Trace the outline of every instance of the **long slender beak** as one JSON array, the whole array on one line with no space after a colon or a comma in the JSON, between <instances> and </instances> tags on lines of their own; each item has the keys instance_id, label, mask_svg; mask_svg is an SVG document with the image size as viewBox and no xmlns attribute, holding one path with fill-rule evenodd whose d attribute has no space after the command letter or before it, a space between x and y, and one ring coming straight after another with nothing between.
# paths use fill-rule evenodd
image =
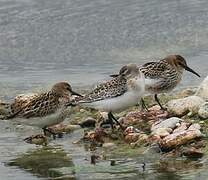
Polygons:
<instances>
[{"instance_id":1,"label":"long slender beak","mask_svg":"<svg viewBox=\"0 0 208 180\"><path fill-rule=\"evenodd\" d=\"M184 69L198 76L199 78L200 76L200 75L194 71L194 70L187 66L184 66Z\"/></svg>"},{"instance_id":2,"label":"long slender beak","mask_svg":"<svg viewBox=\"0 0 208 180\"><path fill-rule=\"evenodd\" d=\"M74 95L82 97L84 96L76 92L72 91L71 90L71 94Z\"/></svg>"},{"instance_id":3,"label":"long slender beak","mask_svg":"<svg viewBox=\"0 0 208 180\"><path fill-rule=\"evenodd\" d=\"M112 77L114 78L120 76L117 74L113 74L109 76Z\"/></svg>"}]
</instances>

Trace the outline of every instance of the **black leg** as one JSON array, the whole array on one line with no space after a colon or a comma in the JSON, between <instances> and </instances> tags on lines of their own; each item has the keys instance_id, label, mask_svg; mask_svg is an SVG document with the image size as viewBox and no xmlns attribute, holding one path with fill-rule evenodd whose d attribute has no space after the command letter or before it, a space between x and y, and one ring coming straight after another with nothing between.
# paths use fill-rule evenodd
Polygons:
<instances>
[{"instance_id":1,"label":"black leg","mask_svg":"<svg viewBox=\"0 0 208 180\"><path fill-rule=\"evenodd\" d=\"M142 165L143 173L145 171L146 163L144 161Z\"/></svg>"},{"instance_id":2,"label":"black leg","mask_svg":"<svg viewBox=\"0 0 208 180\"><path fill-rule=\"evenodd\" d=\"M113 128L114 130L113 123L113 119L110 113L108 113L108 119L110 122L112 130Z\"/></svg>"},{"instance_id":3,"label":"black leg","mask_svg":"<svg viewBox=\"0 0 208 180\"><path fill-rule=\"evenodd\" d=\"M124 128L120 123L113 115L110 111L108 114L108 117L111 117L109 118L113 120L122 128L120 129L124 130Z\"/></svg>"},{"instance_id":4,"label":"black leg","mask_svg":"<svg viewBox=\"0 0 208 180\"><path fill-rule=\"evenodd\" d=\"M141 98L142 111L143 110L149 111L148 110L148 109L143 98Z\"/></svg>"},{"instance_id":5,"label":"black leg","mask_svg":"<svg viewBox=\"0 0 208 180\"><path fill-rule=\"evenodd\" d=\"M51 135L52 133L53 139L56 139L56 134L48 129L49 128L46 127L42 128L45 136L46 136L46 132L49 132Z\"/></svg>"},{"instance_id":6,"label":"black leg","mask_svg":"<svg viewBox=\"0 0 208 180\"><path fill-rule=\"evenodd\" d=\"M166 110L165 109L161 104L157 95L156 93L154 96L155 100L158 104L162 110Z\"/></svg>"}]
</instances>

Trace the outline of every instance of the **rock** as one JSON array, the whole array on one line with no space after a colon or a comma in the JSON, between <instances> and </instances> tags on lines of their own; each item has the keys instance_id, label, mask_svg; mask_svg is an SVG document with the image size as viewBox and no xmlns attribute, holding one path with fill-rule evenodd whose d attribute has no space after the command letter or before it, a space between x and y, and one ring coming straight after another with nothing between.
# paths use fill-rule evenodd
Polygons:
<instances>
[{"instance_id":1,"label":"rock","mask_svg":"<svg viewBox=\"0 0 208 180\"><path fill-rule=\"evenodd\" d=\"M85 133L83 139L83 140L88 141L100 143L104 143L104 139L107 135L105 131L101 128L97 128L93 131L90 131Z\"/></svg>"},{"instance_id":2,"label":"rock","mask_svg":"<svg viewBox=\"0 0 208 180\"><path fill-rule=\"evenodd\" d=\"M100 116L105 120L108 119L108 113L106 112L99 111Z\"/></svg>"},{"instance_id":3,"label":"rock","mask_svg":"<svg viewBox=\"0 0 208 180\"><path fill-rule=\"evenodd\" d=\"M197 90L195 95L200 97L204 99L204 100L208 100L208 76L207 76L200 85L198 89Z\"/></svg>"},{"instance_id":4,"label":"rock","mask_svg":"<svg viewBox=\"0 0 208 180\"><path fill-rule=\"evenodd\" d=\"M175 129L174 129L173 133L176 133L181 132L187 130L190 125L190 123L183 122L179 125L181 126L179 126Z\"/></svg>"},{"instance_id":5,"label":"rock","mask_svg":"<svg viewBox=\"0 0 208 180\"><path fill-rule=\"evenodd\" d=\"M2 115L2 118L5 116L9 115L11 113L11 109L10 104L6 103L0 102L0 115Z\"/></svg>"},{"instance_id":6,"label":"rock","mask_svg":"<svg viewBox=\"0 0 208 180\"><path fill-rule=\"evenodd\" d=\"M66 124L61 123L59 124L48 127L48 130L56 134L62 133L66 132L64 133L69 133L73 131L81 128L81 127L80 125L76 125Z\"/></svg>"},{"instance_id":7,"label":"rock","mask_svg":"<svg viewBox=\"0 0 208 180\"><path fill-rule=\"evenodd\" d=\"M200 124L196 123L192 124L188 129L189 130L200 130L201 128Z\"/></svg>"},{"instance_id":8,"label":"rock","mask_svg":"<svg viewBox=\"0 0 208 180\"><path fill-rule=\"evenodd\" d=\"M139 146L148 142L148 135L143 133L141 135L140 133L138 140L135 142L130 143L130 145L133 147L137 147L135 146L139 147Z\"/></svg>"},{"instance_id":9,"label":"rock","mask_svg":"<svg viewBox=\"0 0 208 180\"><path fill-rule=\"evenodd\" d=\"M197 96L191 96L184 98L180 99L172 100L167 103L167 106L168 112L172 114L173 115L181 117L181 116L185 115L190 112L192 112L194 114L198 113L199 108L204 102L205 101L201 98Z\"/></svg>"},{"instance_id":10,"label":"rock","mask_svg":"<svg viewBox=\"0 0 208 180\"><path fill-rule=\"evenodd\" d=\"M97 120L91 117L89 117L87 118L83 121L78 124L83 128L88 127L95 127L96 121Z\"/></svg>"},{"instance_id":11,"label":"rock","mask_svg":"<svg viewBox=\"0 0 208 180\"><path fill-rule=\"evenodd\" d=\"M140 131L136 128L132 127L134 126L130 126L126 128L124 132L124 134L135 133L139 133Z\"/></svg>"},{"instance_id":12,"label":"rock","mask_svg":"<svg viewBox=\"0 0 208 180\"><path fill-rule=\"evenodd\" d=\"M155 157L156 153L161 153L162 152L158 143L154 143L152 144L145 150L143 154L146 156L152 156L153 153Z\"/></svg>"},{"instance_id":13,"label":"rock","mask_svg":"<svg viewBox=\"0 0 208 180\"><path fill-rule=\"evenodd\" d=\"M82 113L83 113L87 110L83 109L78 110Z\"/></svg>"},{"instance_id":14,"label":"rock","mask_svg":"<svg viewBox=\"0 0 208 180\"><path fill-rule=\"evenodd\" d=\"M148 138L148 140L149 144L160 143L161 139L162 140L160 136L158 135L150 135Z\"/></svg>"},{"instance_id":15,"label":"rock","mask_svg":"<svg viewBox=\"0 0 208 180\"><path fill-rule=\"evenodd\" d=\"M146 111L136 111L128 113L126 117L123 120L122 124L127 127L132 125L137 127L137 128L142 130L143 131L149 131L151 126L155 121L159 121L159 119L166 117L167 117L167 113L165 113L156 107L152 108L150 108L148 112Z\"/></svg>"},{"instance_id":16,"label":"rock","mask_svg":"<svg viewBox=\"0 0 208 180\"><path fill-rule=\"evenodd\" d=\"M181 91L182 92L177 93L177 97L182 98L194 95L196 91L197 90L192 88L188 88Z\"/></svg>"},{"instance_id":17,"label":"rock","mask_svg":"<svg viewBox=\"0 0 208 180\"><path fill-rule=\"evenodd\" d=\"M156 105L151 107L148 109L148 110L153 113L154 111L154 113L157 117L158 118L164 119L168 117L168 112L160 109L162 108L158 105Z\"/></svg>"},{"instance_id":18,"label":"rock","mask_svg":"<svg viewBox=\"0 0 208 180\"><path fill-rule=\"evenodd\" d=\"M126 135L125 138L125 142L129 143L128 144L136 142L139 138L140 137L140 133L130 133Z\"/></svg>"},{"instance_id":19,"label":"rock","mask_svg":"<svg viewBox=\"0 0 208 180\"><path fill-rule=\"evenodd\" d=\"M208 102L206 102L202 104L199 109L198 114L202 119L208 119Z\"/></svg>"},{"instance_id":20,"label":"rock","mask_svg":"<svg viewBox=\"0 0 208 180\"><path fill-rule=\"evenodd\" d=\"M33 135L24 139L25 142L30 144L43 145L47 145L48 143L47 137L46 136L42 134L37 134L39 135Z\"/></svg>"},{"instance_id":21,"label":"rock","mask_svg":"<svg viewBox=\"0 0 208 180\"><path fill-rule=\"evenodd\" d=\"M201 148L205 148L207 144L206 140L201 140L199 141L195 141L195 142L191 144L191 146L197 148L197 149Z\"/></svg>"},{"instance_id":22,"label":"rock","mask_svg":"<svg viewBox=\"0 0 208 180\"><path fill-rule=\"evenodd\" d=\"M172 132L172 129L168 128L159 128L155 130L150 134L161 136L160 137L162 138L168 136L170 133L171 132L167 132L171 130Z\"/></svg>"},{"instance_id":23,"label":"rock","mask_svg":"<svg viewBox=\"0 0 208 180\"><path fill-rule=\"evenodd\" d=\"M204 155L201 149L197 149L194 147L188 147L190 148L185 148L182 153L185 157L186 156L190 158L200 158Z\"/></svg>"},{"instance_id":24,"label":"rock","mask_svg":"<svg viewBox=\"0 0 208 180\"><path fill-rule=\"evenodd\" d=\"M167 150L177 147L177 146L185 144L196 138L201 137L202 137L202 132L201 134L200 130L194 129L196 130L187 130L180 132L175 133L165 137L165 138L160 141L161 148L165 150Z\"/></svg>"},{"instance_id":25,"label":"rock","mask_svg":"<svg viewBox=\"0 0 208 180\"><path fill-rule=\"evenodd\" d=\"M69 124L64 127L64 132L69 133L73 131L77 130L81 128L80 125L73 125Z\"/></svg>"},{"instance_id":26,"label":"rock","mask_svg":"<svg viewBox=\"0 0 208 180\"><path fill-rule=\"evenodd\" d=\"M156 129L163 128L169 128L174 129L177 125L179 123L183 121L182 119L175 117L171 117L173 118L169 118L165 120L156 122L156 123L152 125L151 130L151 131L155 131Z\"/></svg>"}]
</instances>

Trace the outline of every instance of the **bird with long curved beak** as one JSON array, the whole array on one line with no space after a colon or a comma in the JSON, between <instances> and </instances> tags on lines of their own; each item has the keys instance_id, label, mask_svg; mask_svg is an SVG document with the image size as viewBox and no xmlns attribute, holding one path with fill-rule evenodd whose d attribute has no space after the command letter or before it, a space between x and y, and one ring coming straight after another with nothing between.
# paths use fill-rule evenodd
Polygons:
<instances>
[{"instance_id":1,"label":"bird with long curved beak","mask_svg":"<svg viewBox=\"0 0 208 180\"><path fill-rule=\"evenodd\" d=\"M181 81L184 70L188 71L194 74L199 77L200 77L200 75L188 66L185 59L180 55L170 55L157 62L149 62L141 66L139 66L140 71L144 74L145 78L145 93L150 94L154 94L154 97L156 101L163 110L165 109L161 104L157 95L157 94L161 93L165 93L169 92L175 88L180 82ZM147 109L145 105L143 98L142 101L142 105ZM111 75L111 77L116 77L119 75L117 74L113 74L115 75Z\"/></svg>"}]
</instances>

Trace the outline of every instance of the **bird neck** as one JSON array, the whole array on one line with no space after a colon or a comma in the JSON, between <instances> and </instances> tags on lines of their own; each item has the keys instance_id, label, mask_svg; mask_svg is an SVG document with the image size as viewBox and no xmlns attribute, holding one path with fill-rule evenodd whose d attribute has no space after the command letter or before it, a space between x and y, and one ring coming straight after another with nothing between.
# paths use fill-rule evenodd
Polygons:
<instances>
[{"instance_id":1,"label":"bird neck","mask_svg":"<svg viewBox=\"0 0 208 180\"><path fill-rule=\"evenodd\" d=\"M136 92L140 91L144 91L145 86L144 79L145 78L137 77L133 77L135 78L131 78L127 80L127 84L129 92L130 91L136 91Z\"/></svg>"}]
</instances>

